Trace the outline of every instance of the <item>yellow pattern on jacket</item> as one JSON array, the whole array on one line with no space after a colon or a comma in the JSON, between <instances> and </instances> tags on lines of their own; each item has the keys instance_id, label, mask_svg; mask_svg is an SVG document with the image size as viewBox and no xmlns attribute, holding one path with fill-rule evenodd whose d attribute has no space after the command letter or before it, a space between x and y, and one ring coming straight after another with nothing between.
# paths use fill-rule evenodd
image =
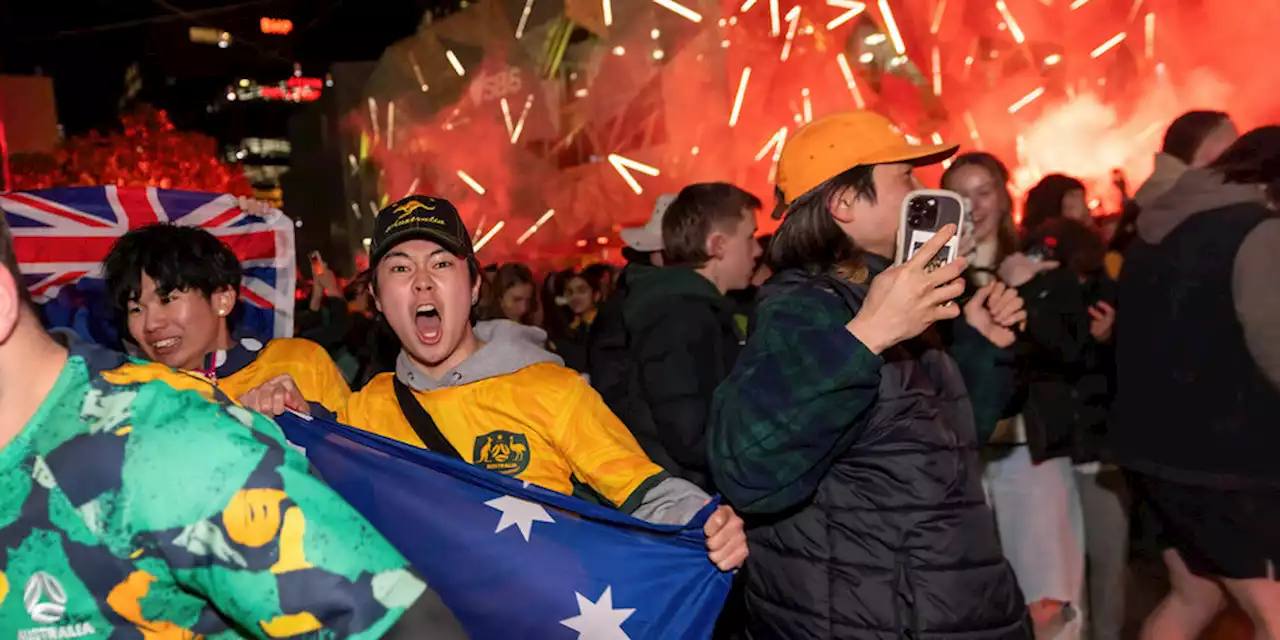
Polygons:
<instances>
[{"instance_id":1,"label":"yellow pattern on jacket","mask_svg":"<svg viewBox=\"0 0 1280 640\"><path fill-rule=\"evenodd\" d=\"M574 494L574 478L628 513L639 503L629 503L638 488L663 470L649 459L628 429L613 415L599 396L578 373L557 364L546 362L463 385L413 393L431 415L441 432L464 460L563 494ZM418 447L425 447L399 408L393 387L394 373L383 373L371 380L365 388L351 396L339 418L344 424Z\"/></svg>"},{"instance_id":2,"label":"yellow pattern on jacket","mask_svg":"<svg viewBox=\"0 0 1280 640\"><path fill-rule=\"evenodd\" d=\"M317 344L309 340L297 338L279 338L268 341L252 362L230 375L220 376L216 381L217 386L228 396L237 401L242 395L281 374L290 374L303 397L309 401L318 403L335 414L339 412L351 394L350 389L340 371L327 352Z\"/></svg>"}]
</instances>

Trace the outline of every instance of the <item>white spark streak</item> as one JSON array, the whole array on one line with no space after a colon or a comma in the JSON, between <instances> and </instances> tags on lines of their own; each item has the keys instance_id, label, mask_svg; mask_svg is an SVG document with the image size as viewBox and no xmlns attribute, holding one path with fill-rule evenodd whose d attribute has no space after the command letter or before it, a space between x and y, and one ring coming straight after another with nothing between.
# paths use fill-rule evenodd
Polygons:
<instances>
[{"instance_id":1,"label":"white spark streak","mask_svg":"<svg viewBox=\"0 0 1280 640\"><path fill-rule=\"evenodd\" d=\"M1090 57L1096 59L1110 50L1125 40L1127 36L1127 32L1121 32L1098 47L1091 52Z\"/></svg>"},{"instance_id":2,"label":"white spark streak","mask_svg":"<svg viewBox=\"0 0 1280 640\"><path fill-rule=\"evenodd\" d=\"M858 109L865 109L866 105L864 100L857 85L856 80L845 55L843 52L837 55L837 61L847 86L851 93Z\"/></svg>"},{"instance_id":3,"label":"white spark streak","mask_svg":"<svg viewBox=\"0 0 1280 640\"><path fill-rule=\"evenodd\" d=\"M695 23L700 23L703 19L702 15L691 9L673 0L653 0L654 3L667 9Z\"/></svg>"},{"instance_id":4,"label":"white spark streak","mask_svg":"<svg viewBox=\"0 0 1280 640\"><path fill-rule=\"evenodd\" d=\"M466 73L460 62L452 50L446 50L446 56L456 73L460 76L465 76Z\"/></svg>"},{"instance_id":5,"label":"white spark streak","mask_svg":"<svg viewBox=\"0 0 1280 640\"><path fill-rule=\"evenodd\" d=\"M751 71L751 67L744 67L729 120L729 127L736 126L739 118L742 104L750 77Z\"/></svg>"},{"instance_id":6,"label":"white spark streak","mask_svg":"<svg viewBox=\"0 0 1280 640\"><path fill-rule=\"evenodd\" d=\"M461 170L457 170L456 175L464 182L480 195L484 195L486 192L485 188L467 173Z\"/></svg>"},{"instance_id":7,"label":"white spark streak","mask_svg":"<svg viewBox=\"0 0 1280 640\"><path fill-rule=\"evenodd\" d=\"M516 244L521 245L540 229L549 219L555 215L554 209L548 209L540 219L528 228L517 240Z\"/></svg>"},{"instance_id":8,"label":"white spark streak","mask_svg":"<svg viewBox=\"0 0 1280 640\"><path fill-rule=\"evenodd\" d=\"M475 244L474 251L478 252L505 226L505 221L500 221L491 229Z\"/></svg>"},{"instance_id":9,"label":"white spark streak","mask_svg":"<svg viewBox=\"0 0 1280 640\"><path fill-rule=\"evenodd\" d=\"M523 35L529 17L533 6L534 0L526 0L526 2L519 21L515 35L516 39L521 39Z\"/></svg>"},{"instance_id":10,"label":"white spark streak","mask_svg":"<svg viewBox=\"0 0 1280 640\"><path fill-rule=\"evenodd\" d=\"M1041 86L1032 91L1007 108L1010 114L1014 114L1040 97L1045 93L1045 87Z\"/></svg>"},{"instance_id":11,"label":"white spark streak","mask_svg":"<svg viewBox=\"0 0 1280 640\"><path fill-rule=\"evenodd\" d=\"M827 0L827 6L847 9L848 10L827 23L826 30L833 30L851 20L864 12L866 7L865 3L852 0Z\"/></svg>"}]
</instances>

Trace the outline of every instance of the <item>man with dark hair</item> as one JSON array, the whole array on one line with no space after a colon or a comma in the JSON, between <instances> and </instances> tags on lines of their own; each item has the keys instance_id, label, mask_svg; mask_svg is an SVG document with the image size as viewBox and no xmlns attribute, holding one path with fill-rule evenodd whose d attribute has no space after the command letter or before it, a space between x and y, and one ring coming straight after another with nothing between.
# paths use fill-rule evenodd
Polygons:
<instances>
[{"instance_id":1,"label":"man with dark hair","mask_svg":"<svg viewBox=\"0 0 1280 640\"><path fill-rule=\"evenodd\" d=\"M1280 408L1280 299L1276 296L1280 240L1280 127L1267 126L1246 133L1204 169L1189 170L1137 220L1137 235L1126 252L1117 295L1123 303L1115 324L1117 382L1106 438L1111 461L1126 469L1128 481L1146 507L1145 528L1155 532L1171 579L1171 592L1146 622L1141 638L1152 640L1197 638L1221 611L1230 595L1250 617L1257 637L1280 638L1280 470L1274 455L1280 448L1280 433L1275 429Z\"/></svg>"},{"instance_id":2,"label":"man with dark hair","mask_svg":"<svg viewBox=\"0 0 1280 640\"><path fill-rule=\"evenodd\" d=\"M372 291L378 309L399 338L401 349L395 372L380 374L350 399L339 420L358 429L420 447L551 490L592 500L656 524L686 524L711 498L689 482L671 477L650 459L582 377L544 349L545 332L503 319L472 323L481 283L471 238L457 210L445 199L414 195L388 206L377 215L371 251ZM729 507L720 507L705 526L709 556L723 571L735 569L746 559L746 546L740 520ZM281 390L274 384L260 395L266 397ZM256 407L280 414L272 406Z\"/></svg>"},{"instance_id":3,"label":"man with dark hair","mask_svg":"<svg viewBox=\"0 0 1280 640\"><path fill-rule=\"evenodd\" d=\"M242 272L241 264L231 249L205 229L167 224L156 224L129 231L118 240L104 261L104 276L110 300L121 324L121 334L138 346L148 359L179 369L200 373L215 383L228 396L238 400L267 381L287 374L299 387L302 397L333 414L340 410L351 390L327 351L312 341L298 338L278 338L269 342L234 328L235 307L238 301Z\"/></svg>"},{"instance_id":4,"label":"man with dark hair","mask_svg":"<svg viewBox=\"0 0 1280 640\"><path fill-rule=\"evenodd\" d=\"M980 289L963 306L954 300L964 291L964 258L929 271L927 265L956 231L945 226L910 259L894 267L900 210L908 194L919 187L913 168L940 162L954 153L956 146L910 145L888 119L866 111L829 114L799 129L782 150L777 180L786 216L771 242L770 261L776 272L763 290L749 342L714 396L707 439L709 467L717 490L750 517L751 563L744 573L749 636L754 640L931 638L1009 640L1031 637L1015 576L1002 556L992 516L982 492L976 424L993 424L1012 393L1012 370L995 366L1012 359L1013 328L1026 317L1016 291L996 282ZM931 327L940 322L951 336Z\"/></svg>"},{"instance_id":5,"label":"man with dark hair","mask_svg":"<svg viewBox=\"0 0 1280 640\"><path fill-rule=\"evenodd\" d=\"M201 378L82 343L61 344L43 330L22 286L9 230L0 217L0 480L0 540L7 552L0 556L0 630L16 638L142 637L234 637L465 638L455 618L399 554L359 514L309 472L305 458L283 442L278 429L263 417L219 400L219 392Z\"/></svg>"},{"instance_id":6,"label":"man with dark hair","mask_svg":"<svg viewBox=\"0 0 1280 640\"><path fill-rule=\"evenodd\" d=\"M655 462L671 473L713 492L706 465L705 434L711 399L717 385L728 375L745 338L734 316L735 304L725 293L748 287L761 248L753 237L756 230L755 214L762 205L757 197L727 183L703 183L685 187L668 208L661 224L666 267L637 274L629 283L630 291L622 309L628 338L628 379L633 400L619 416Z\"/></svg>"},{"instance_id":7,"label":"man with dark hair","mask_svg":"<svg viewBox=\"0 0 1280 640\"><path fill-rule=\"evenodd\" d=\"M1166 131L1161 150L1155 154L1152 174L1140 187L1134 195L1134 201L1139 208L1146 208L1173 186L1181 175L1189 169L1205 167L1239 137L1239 131L1227 113L1216 111L1194 110L1185 113L1174 120Z\"/></svg>"}]
</instances>

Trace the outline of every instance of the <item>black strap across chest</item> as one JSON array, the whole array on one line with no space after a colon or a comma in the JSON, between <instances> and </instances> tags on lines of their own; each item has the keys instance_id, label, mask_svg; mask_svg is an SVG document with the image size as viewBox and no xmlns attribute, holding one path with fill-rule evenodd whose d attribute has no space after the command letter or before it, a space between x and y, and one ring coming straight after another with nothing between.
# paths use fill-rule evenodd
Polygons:
<instances>
[{"instance_id":1,"label":"black strap across chest","mask_svg":"<svg viewBox=\"0 0 1280 640\"><path fill-rule=\"evenodd\" d=\"M450 457L461 460L461 456L454 446L444 437L430 414L417 400L414 396L412 390L396 376L393 383L395 394L401 411L410 425L429 450Z\"/></svg>"}]
</instances>

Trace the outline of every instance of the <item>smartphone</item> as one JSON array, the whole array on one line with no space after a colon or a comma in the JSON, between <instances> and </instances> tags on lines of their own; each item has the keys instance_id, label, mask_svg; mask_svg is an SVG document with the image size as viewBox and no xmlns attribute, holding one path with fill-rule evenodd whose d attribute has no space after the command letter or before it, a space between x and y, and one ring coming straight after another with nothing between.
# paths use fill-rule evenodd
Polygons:
<instances>
[{"instance_id":1,"label":"smartphone","mask_svg":"<svg viewBox=\"0 0 1280 640\"><path fill-rule=\"evenodd\" d=\"M320 254L320 252L312 250L309 255L312 277L318 277L324 273L324 265Z\"/></svg>"},{"instance_id":2,"label":"smartphone","mask_svg":"<svg viewBox=\"0 0 1280 640\"><path fill-rule=\"evenodd\" d=\"M946 190L917 190L909 193L904 200L900 216L897 253L895 264L901 264L912 258L940 229L949 224L956 226L956 233L947 243L928 263L926 270L931 271L951 262L958 257L961 238L965 232L967 212L965 201L959 194Z\"/></svg>"}]
</instances>

